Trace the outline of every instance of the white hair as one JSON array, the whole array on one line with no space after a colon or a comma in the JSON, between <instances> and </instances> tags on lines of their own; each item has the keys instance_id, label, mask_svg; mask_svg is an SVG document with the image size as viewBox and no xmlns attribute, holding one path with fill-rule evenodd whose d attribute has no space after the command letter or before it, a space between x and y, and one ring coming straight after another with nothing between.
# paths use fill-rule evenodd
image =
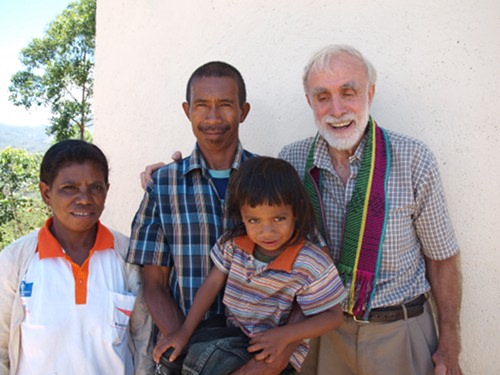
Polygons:
<instances>
[{"instance_id":1,"label":"white hair","mask_svg":"<svg viewBox=\"0 0 500 375\"><path fill-rule=\"evenodd\" d=\"M370 85L375 84L377 78L377 74L375 69L371 62L364 57L357 49L347 45L329 45L314 54L304 69L303 80L304 91L307 92L307 78L311 71L329 71L331 62L340 55L347 53L360 61L365 68Z\"/></svg>"}]
</instances>

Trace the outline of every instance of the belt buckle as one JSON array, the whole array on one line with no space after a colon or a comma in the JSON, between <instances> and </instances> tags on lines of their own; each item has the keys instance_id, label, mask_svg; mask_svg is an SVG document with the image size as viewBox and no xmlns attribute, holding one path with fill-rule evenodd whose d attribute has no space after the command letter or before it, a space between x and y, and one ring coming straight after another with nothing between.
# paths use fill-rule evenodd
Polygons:
<instances>
[{"instance_id":1,"label":"belt buckle","mask_svg":"<svg viewBox=\"0 0 500 375\"><path fill-rule=\"evenodd\" d=\"M353 319L356 323L361 324L367 324L371 322L368 320L366 320L362 318L358 318L357 316L353 315L352 316Z\"/></svg>"}]
</instances>

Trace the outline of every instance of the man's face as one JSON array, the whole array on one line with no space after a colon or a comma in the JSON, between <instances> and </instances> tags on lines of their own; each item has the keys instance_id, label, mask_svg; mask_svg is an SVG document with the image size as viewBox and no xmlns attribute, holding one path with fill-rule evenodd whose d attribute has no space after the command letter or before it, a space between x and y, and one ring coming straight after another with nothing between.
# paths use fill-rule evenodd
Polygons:
<instances>
[{"instance_id":1,"label":"man's face","mask_svg":"<svg viewBox=\"0 0 500 375\"><path fill-rule=\"evenodd\" d=\"M333 149L344 151L349 151L351 155L360 143L368 122L370 105L375 91L375 86L369 84L367 74L363 65L358 59L344 52L332 60L329 71L311 71L307 78L307 100L313 111L317 128L321 134Z\"/></svg>"},{"instance_id":2,"label":"man's face","mask_svg":"<svg viewBox=\"0 0 500 375\"><path fill-rule=\"evenodd\" d=\"M183 103L183 108L192 125L193 132L198 142L198 144L203 154L218 152L234 149L237 145L238 141L238 132L239 124L244 121L250 108L247 102L241 108L239 102L237 85L234 79L227 77L202 77L194 80L191 85L190 94L190 103Z\"/></svg>"}]
</instances>

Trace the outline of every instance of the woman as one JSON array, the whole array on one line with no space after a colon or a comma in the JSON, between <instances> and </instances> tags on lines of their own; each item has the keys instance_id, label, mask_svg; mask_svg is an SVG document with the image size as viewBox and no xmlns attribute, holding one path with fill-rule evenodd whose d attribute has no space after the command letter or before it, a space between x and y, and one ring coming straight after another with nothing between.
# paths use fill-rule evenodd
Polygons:
<instances>
[{"instance_id":1,"label":"woman","mask_svg":"<svg viewBox=\"0 0 500 375\"><path fill-rule=\"evenodd\" d=\"M152 323L142 298L138 297L140 285L140 273L137 267L124 263L129 241L126 237L105 227L99 222L109 187L107 159L99 148L84 141L66 140L56 144L47 151L41 163L39 188L43 200L52 210L52 217L47 220L44 227L14 242L0 253L0 374L87 374L151 374L150 336Z\"/></svg>"}]
</instances>

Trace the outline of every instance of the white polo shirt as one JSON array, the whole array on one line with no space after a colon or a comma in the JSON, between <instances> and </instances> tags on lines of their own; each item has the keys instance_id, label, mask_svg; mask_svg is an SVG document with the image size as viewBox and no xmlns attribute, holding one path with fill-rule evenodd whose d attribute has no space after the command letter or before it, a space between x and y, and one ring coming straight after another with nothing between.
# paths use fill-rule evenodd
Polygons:
<instances>
[{"instance_id":1,"label":"white polo shirt","mask_svg":"<svg viewBox=\"0 0 500 375\"><path fill-rule=\"evenodd\" d=\"M21 300L25 310L25 316L21 326L21 349L18 375L81 374L87 375L124 374L128 375L133 373L132 355L128 347L128 323L136 297L126 292L124 269L119 255L114 248L114 237L106 227L99 223L95 245L91 250L88 259L80 266L73 263L50 232L49 227L52 221L50 219L39 232L37 251L22 281L20 289Z\"/></svg>"}]
</instances>

